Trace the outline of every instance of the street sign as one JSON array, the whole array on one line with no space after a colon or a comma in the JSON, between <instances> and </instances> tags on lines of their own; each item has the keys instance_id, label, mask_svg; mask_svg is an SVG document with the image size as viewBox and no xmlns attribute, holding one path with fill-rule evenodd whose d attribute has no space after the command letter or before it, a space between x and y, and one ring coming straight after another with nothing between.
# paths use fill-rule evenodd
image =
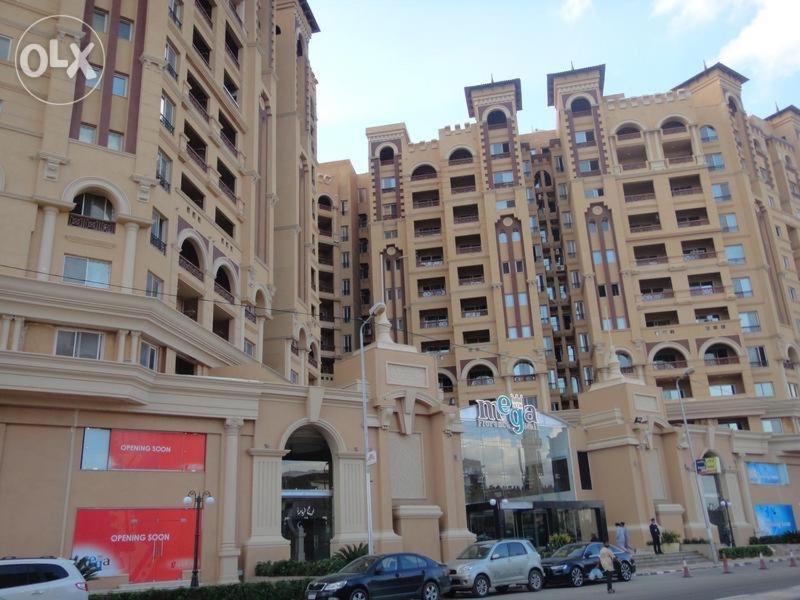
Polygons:
<instances>
[{"instance_id":1,"label":"street sign","mask_svg":"<svg viewBox=\"0 0 800 600\"><path fill-rule=\"evenodd\" d=\"M377 463L377 451L375 450L368 450L367 455L367 466L371 466Z\"/></svg>"},{"instance_id":2,"label":"street sign","mask_svg":"<svg viewBox=\"0 0 800 600\"><path fill-rule=\"evenodd\" d=\"M717 457L708 457L696 460L695 465L697 474L702 475L709 475L718 474L721 472L719 458Z\"/></svg>"}]
</instances>

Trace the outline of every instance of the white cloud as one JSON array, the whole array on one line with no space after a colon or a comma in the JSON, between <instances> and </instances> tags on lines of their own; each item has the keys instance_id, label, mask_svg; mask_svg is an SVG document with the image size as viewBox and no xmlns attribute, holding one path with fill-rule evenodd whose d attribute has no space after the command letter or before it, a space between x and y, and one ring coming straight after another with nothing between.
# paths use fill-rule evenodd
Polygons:
<instances>
[{"instance_id":1,"label":"white cloud","mask_svg":"<svg viewBox=\"0 0 800 600\"><path fill-rule=\"evenodd\" d=\"M739 32L737 36L726 44L719 53L719 60L735 68L748 70L766 77L779 76L786 76L800 69L800 36L796 31L800 18L800 2L796 0L763 0L753 20Z\"/></svg>"},{"instance_id":2,"label":"white cloud","mask_svg":"<svg viewBox=\"0 0 800 600\"><path fill-rule=\"evenodd\" d=\"M741 3L736 0L654 0L652 10L652 16L671 16L672 24L676 25L680 23L685 27L709 22L715 18L732 4Z\"/></svg>"},{"instance_id":3,"label":"white cloud","mask_svg":"<svg viewBox=\"0 0 800 600\"><path fill-rule=\"evenodd\" d=\"M593 0L566 0L563 4L560 10L560 15L562 19L568 22L575 22L590 9Z\"/></svg>"}]
</instances>

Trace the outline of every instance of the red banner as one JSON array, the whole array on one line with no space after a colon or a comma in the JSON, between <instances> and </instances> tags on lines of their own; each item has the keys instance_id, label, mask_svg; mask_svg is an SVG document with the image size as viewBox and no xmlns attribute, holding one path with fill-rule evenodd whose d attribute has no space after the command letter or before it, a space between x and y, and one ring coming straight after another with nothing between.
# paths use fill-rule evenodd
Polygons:
<instances>
[{"instance_id":1,"label":"red banner","mask_svg":"<svg viewBox=\"0 0 800 600\"><path fill-rule=\"evenodd\" d=\"M155 470L178 471L204 471L206 435L202 434L113 429L110 435L108 463L108 470Z\"/></svg>"},{"instance_id":2,"label":"red banner","mask_svg":"<svg viewBox=\"0 0 800 600\"><path fill-rule=\"evenodd\" d=\"M72 556L87 557L101 569L97 576L106 577L128 575L130 583L181 580L184 571L192 570L193 560L195 514L191 509L171 508L161 509L124 508L120 509L77 509Z\"/></svg>"}]
</instances>

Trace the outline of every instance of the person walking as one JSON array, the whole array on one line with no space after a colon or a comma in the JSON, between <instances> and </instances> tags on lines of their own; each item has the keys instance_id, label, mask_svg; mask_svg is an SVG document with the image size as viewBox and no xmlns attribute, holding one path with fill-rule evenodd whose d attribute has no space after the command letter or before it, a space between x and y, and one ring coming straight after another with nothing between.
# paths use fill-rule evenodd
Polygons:
<instances>
[{"instance_id":1,"label":"person walking","mask_svg":"<svg viewBox=\"0 0 800 600\"><path fill-rule=\"evenodd\" d=\"M618 547L622 548L626 548L626 542L625 531L623 522L614 523L616 528L615 533L615 543Z\"/></svg>"},{"instance_id":2,"label":"person walking","mask_svg":"<svg viewBox=\"0 0 800 600\"><path fill-rule=\"evenodd\" d=\"M608 594L615 593L613 588L612 581L614 570L614 554L609 547L609 543L607 540L600 551L599 556L600 567L605 576Z\"/></svg>"},{"instance_id":3,"label":"person walking","mask_svg":"<svg viewBox=\"0 0 800 600\"><path fill-rule=\"evenodd\" d=\"M654 518L652 518L650 524L649 528L651 536L655 554L663 554L661 547L661 531Z\"/></svg>"},{"instance_id":4,"label":"person walking","mask_svg":"<svg viewBox=\"0 0 800 600\"><path fill-rule=\"evenodd\" d=\"M625 522L621 522L620 524L622 532L623 543L620 547L634 555L636 550L631 546L629 534Z\"/></svg>"}]
</instances>

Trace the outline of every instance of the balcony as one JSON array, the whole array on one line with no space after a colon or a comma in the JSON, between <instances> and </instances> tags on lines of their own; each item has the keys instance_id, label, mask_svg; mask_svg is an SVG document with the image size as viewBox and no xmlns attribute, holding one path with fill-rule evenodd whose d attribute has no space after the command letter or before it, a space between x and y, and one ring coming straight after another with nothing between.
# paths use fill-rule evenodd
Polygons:
<instances>
[{"instance_id":1,"label":"balcony","mask_svg":"<svg viewBox=\"0 0 800 600\"><path fill-rule=\"evenodd\" d=\"M474 309L470 309L462 310L461 314L463 318L477 318L479 317L488 316L488 308L476 308Z\"/></svg>"},{"instance_id":2,"label":"balcony","mask_svg":"<svg viewBox=\"0 0 800 600\"><path fill-rule=\"evenodd\" d=\"M163 254L166 254L167 245L165 241L161 239L155 234L151 233L150 238L150 243Z\"/></svg>"},{"instance_id":3,"label":"balcony","mask_svg":"<svg viewBox=\"0 0 800 600\"><path fill-rule=\"evenodd\" d=\"M464 165L473 163L474 159L471 155L467 157L455 158L450 158L448 162L448 166L453 166Z\"/></svg>"},{"instance_id":4,"label":"balcony","mask_svg":"<svg viewBox=\"0 0 800 600\"><path fill-rule=\"evenodd\" d=\"M725 288L721 285L713 285L691 286L690 282L690 295L694 297L703 296L710 296L725 293Z\"/></svg>"},{"instance_id":5,"label":"balcony","mask_svg":"<svg viewBox=\"0 0 800 600\"><path fill-rule=\"evenodd\" d=\"M472 387L473 386L480 386L493 385L495 382L494 377L490 376L481 376L479 377L475 377L467 380L468 386Z\"/></svg>"},{"instance_id":6,"label":"balcony","mask_svg":"<svg viewBox=\"0 0 800 600\"><path fill-rule=\"evenodd\" d=\"M188 272L200 281L204 281L204 274L199 267L192 263L187 259L183 256L179 256L179 266Z\"/></svg>"},{"instance_id":7,"label":"balcony","mask_svg":"<svg viewBox=\"0 0 800 600\"><path fill-rule=\"evenodd\" d=\"M621 162L620 165L623 171L638 170L647 168L647 161L628 161L626 162Z\"/></svg>"},{"instance_id":8,"label":"balcony","mask_svg":"<svg viewBox=\"0 0 800 600\"><path fill-rule=\"evenodd\" d=\"M666 124L661 130L663 135L674 135L688 132L686 126L681 124Z\"/></svg>"},{"instance_id":9,"label":"balcony","mask_svg":"<svg viewBox=\"0 0 800 600\"><path fill-rule=\"evenodd\" d=\"M703 359L706 366L720 366L731 365L740 363L739 357L735 355L729 356L712 356L714 357L707 356Z\"/></svg>"},{"instance_id":10,"label":"balcony","mask_svg":"<svg viewBox=\"0 0 800 600\"><path fill-rule=\"evenodd\" d=\"M442 257L435 258L431 257L432 258L419 258L416 263L418 267L434 267L443 266L444 262Z\"/></svg>"},{"instance_id":11,"label":"balcony","mask_svg":"<svg viewBox=\"0 0 800 600\"><path fill-rule=\"evenodd\" d=\"M212 10L207 2L201 2L196 0L195 4L197 11L203 18L210 27L213 27L212 16Z\"/></svg>"},{"instance_id":12,"label":"balcony","mask_svg":"<svg viewBox=\"0 0 800 600\"><path fill-rule=\"evenodd\" d=\"M661 255L657 256L648 256L634 259L637 266L646 266L650 265L663 264L667 263L669 259L666 255Z\"/></svg>"},{"instance_id":13,"label":"balcony","mask_svg":"<svg viewBox=\"0 0 800 600\"><path fill-rule=\"evenodd\" d=\"M655 370L663 370L684 369L688 366L686 360L673 360L671 361L654 361L652 364L652 368Z\"/></svg>"},{"instance_id":14,"label":"balcony","mask_svg":"<svg viewBox=\"0 0 800 600\"><path fill-rule=\"evenodd\" d=\"M642 137L641 131L631 131L624 133L617 133L617 140L622 141L629 140L638 139Z\"/></svg>"},{"instance_id":15,"label":"balcony","mask_svg":"<svg viewBox=\"0 0 800 600\"><path fill-rule=\"evenodd\" d=\"M182 29L182 22L176 10L172 7L168 7L168 15L170 19L175 25L178 29Z\"/></svg>"},{"instance_id":16,"label":"balcony","mask_svg":"<svg viewBox=\"0 0 800 600\"><path fill-rule=\"evenodd\" d=\"M437 236L441 235L441 227L423 227L415 229L415 237L428 237Z\"/></svg>"},{"instance_id":17,"label":"balcony","mask_svg":"<svg viewBox=\"0 0 800 600\"><path fill-rule=\"evenodd\" d=\"M254 324L258 323L257 322L257 317L256 308L253 306L248 304L243 308L245 308L244 312L246 320Z\"/></svg>"},{"instance_id":18,"label":"balcony","mask_svg":"<svg viewBox=\"0 0 800 600\"><path fill-rule=\"evenodd\" d=\"M683 260L686 262L701 260L712 259L716 258L718 253L712 250L712 251L693 250L683 253Z\"/></svg>"},{"instance_id":19,"label":"balcony","mask_svg":"<svg viewBox=\"0 0 800 600\"><path fill-rule=\"evenodd\" d=\"M438 196L436 198L432 197L417 199L413 199L413 209L419 209L435 207L439 206L440 202Z\"/></svg>"},{"instance_id":20,"label":"balcony","mask_svg":"<svg viewBox=\"0 0 800 600\"><path fill-rule=\"evenodd\" d=\"M168 120L166 116L162 114L160 117L160 121L161 123L170 134L174 134L174 124Z\"/></svg>"},{"instance_id":21,"label":"balcony","mask_svg":"<svg viewBox=\"0 0 800 600\"><path fill-rule=\"evenodd\" d=\"M646 193L634 194L625 195L624 197L626 203L637 202L649 200L653 200L656 198L655 193L650 192Z\"/></svg>"},{"instance_id":22,"label":"balcony","mask_svg":"<svg viewBox=\"0 0 800 600\"><path fill-rule=\"evenodd\" d=\"M435 318L422 320L420 323L420 326L425 329L430 328L442 328L450 326L448 320L445 316L445 318Z\"/></svg>"},{"instance_id":23,"label":"balcony","mask_svg":"<svg viewBox=\"0 0 800 600\"><path fill-rule=\"evenodd\" d=\"M681 156L677 156L667 157L668 164L671 166L681 164L694 163L694 156L690 155L683 155Z\"/></svg>"},{"instance_id":24,"label":"balcony","mask_svg":"<svg viewBox=\"0 0 800 600\"><path fill-rule=\"evenodd\" d=\"M443 287L438 287L436 288L427 288L418 290L418 297L425 297L446 296L446 289Z\"/></svg>"},{"instance_id":25,"label":"balcony","mask_svg":"<svg viewBox=\"0 0 800 600\"><path fill-rule=\"evenodd\" d=\"M459 285L466 286L475 285L479 285L485 283L485 279L484 275L471 275L467 276L459 277Z\"/></svg>"},{"instance_id":26,"label":"balcony","mask_svg":"<svg viewBox=\"0 0 800 600\"><path fill-rule=\"evenodd\" d=\"M113 221L104 220L73 213L69 213L68 220L68 225L94 231L114 234L116 229L116 223Z\"/></svg>"},{"instance_id":27,"label":"balcony","mask_svg":"<svg viewBox=\"0 0 800 600\"><path fill-rule=\"evenodd\" d=\"M456 187L451 188L451 194L459 194L473 192L477 191L475 184L471 185Z\"/></svg>"},{"instance_id":28,"label":"balcony","mask_svg":"<svg viewBox=\"0 0 800 600\"><path fill-rule=\"evenodd\" d=\"M649 223L645 224L630 224L630 233L640 233L652 231L658 231L662 229L661 224L659 223Z\"/></svg>"},{"instance_id":29,"label":"balcony","mask_svg":"<svg viewBox=\"0 0 800 600\"><path fill-rule=\"evenodd\" d=\"M464 254L477 253L481 252L481 244L465 244L456 246L456 254Z\"/></svg>"},{"instance_id":30,"label":"balcony","mask_svg":"<svg viewBox=\"0 0 800 600\"><path fill-rule=\"evenodd\" d=\"M235 303L235 299L232 293L221 285L215 281L214 288L215 292L222 297L226 299L229 303L233 304Z\"/></svg>"},{"instance_id":31,"label":"balcony","mask_svg":"<svg viewBox=\"0 0 800 600\"><path fill-rule=\"evenodd\" d=\"M239 200L231 186L220 178L218 181L218 186L221 191L238 207Z\"/></svg>"},{"instance_id":32,"label":"balcony","mask_svg":"<svg viewBox=\"0 0 800 600\"><path fill-rule=\"evenodd\" d=\"M188 98L193 107L197 110L206 122L210 121L209 120L209 116L204 102L200 99L190 92L188 95Z\"/></svg>"},{"instance_id":33,"label":"balcony","mask_svg":"<svg viewBox=\"0 0 800 600\"><path fill-rule=\"evenodd\" d=\"M663 290L660 291L643 292L641 296L642 301L647 302L669 299L674 298L674 290Z\"/></svg>"},{"instance_id":34,"label":"balcony","mask_svg":"<svg viewBox=\"0 0 800 600\"><path fill-rule=\"evenodd\" d=\"M454 224L461 224L479 222L479 215L475 214L471 214L467 215L454 216Z\"/></svg>"},{"instance_id":35,"label":"balcony","mask_svg":"<svg viewBox=\"0 0 800 600\"><path fill-rule=\"evenodd\" d=\"M192 160L206 173L208 169L208 165L205 161L205 152L201 155L200 151L196 149L187 143L186 148L187 153Z\"/></svg>"}]
</instances>

